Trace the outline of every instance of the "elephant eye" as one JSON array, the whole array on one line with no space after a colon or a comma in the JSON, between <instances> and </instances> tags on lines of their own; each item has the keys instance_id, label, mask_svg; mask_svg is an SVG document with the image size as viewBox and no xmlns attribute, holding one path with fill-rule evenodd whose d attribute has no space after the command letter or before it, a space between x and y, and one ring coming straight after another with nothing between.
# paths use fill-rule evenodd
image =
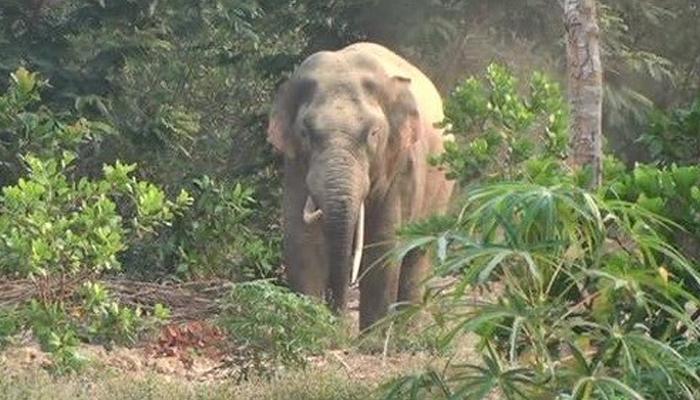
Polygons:
<instances>
[{"instance_id":1,"label":"elephant eye","mask_svg":"<svg viewBox=\"0 0 700 400\"><path fill-rule=\"evenodd\" d=\"M381 128L379 127L373 127L367 132L366 141L370 149L376 150L376 148L378 145L378 134L381 130Z\"/></svg>"},{"instance_id":2,"label":"elephant eye","mask_svg":"<svg viewBox=\"0 0 700 400\"><path fill-rule=\"evenodd\" d=\"M305 127L299 130L299 135L302 139L309 140L310 140L315 136L313 130L308 127Z\"/></svg>"}]
</instances>

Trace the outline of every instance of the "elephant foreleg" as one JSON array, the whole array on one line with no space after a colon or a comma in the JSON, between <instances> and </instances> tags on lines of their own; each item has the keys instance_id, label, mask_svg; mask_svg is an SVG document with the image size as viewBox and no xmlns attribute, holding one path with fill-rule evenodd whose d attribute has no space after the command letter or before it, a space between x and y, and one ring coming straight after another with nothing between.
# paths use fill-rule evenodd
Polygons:
<instances>
[{"instance_id":1,"label":"elephant foreleg","mask_svg":"<svg viewBox=\"0 0 700 400\"><path fill-rule=\"evenodd\" d=\"M389 253L395 244L395 233L400 221L400 214L397 206L386 209L377 209L367 210L365 229L366 246L363 256L360 283L360 330L365 330L385 316L392 304L396 302L398 289L399 269L398 263L390 257Z\"/></svg>"},{"instance_id":2,"label":"elephant foreleg","mask_svg":"<svg viewBox=\"0 0 700 400\"><path fill-rule=\"evenodd\" d=\"M304 221L304 211L308 197L308 192L304 180L305 173L303 167L297 162L287 159L284 180L285 185L283 202L284 224L283 262L286 268L286 276L291 289L300 293L317 297L323 299L326 294L329 274L323 234L320 222Z\"/></svg>"},{"instance_id":3,"label":"elephant foreleg","mask_svg":"<svg viewBox=\"0 0 700 400\"><path fill-rule=\"evenodd\" d=\"M285 243L285 255L286 273L289 285L292 290L300 293L317 297L323 299L325 296L328 283L328 269L325 262L326 258L322 240L323 240L319 227L306 227L301 229L301 233L292 233Z\"/></svg>"}]
</instances>

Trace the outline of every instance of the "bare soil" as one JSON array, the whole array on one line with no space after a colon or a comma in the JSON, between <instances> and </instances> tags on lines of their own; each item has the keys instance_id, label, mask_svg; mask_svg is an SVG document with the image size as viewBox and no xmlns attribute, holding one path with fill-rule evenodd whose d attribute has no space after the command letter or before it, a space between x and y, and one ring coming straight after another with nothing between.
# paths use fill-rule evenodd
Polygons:
<instances>
[{"instance_id":1,"label":"bare soil","mask_svg":"<svg viewBox=\"0 0 700 400\"><path fill-rule=\"evenodd\" d=\"M215 299L227 288L225 283L204 283L184 285L160 285L121 281L109 281L110 292L117 293L121 301L147 308L160 302L171 308L175 317L173 322L164 327L156 334L146 338L133 347L116 347L109 350L102 346L85 344L80 346L79 353L88 359L89 369L111 371L127 381L142 381L156 377L161 381L187 385L212 385L231 384L236 372L228 361L224 333L207 321L216 313ZM385 353L380 342L378 350L376 343L372 352L355 347L330 350L323 354L309 358L309 366L301 379L316 376L328 376L338 377L352 387L374 388L394 377L423 370L428 366L440 368L446 360L425 350L398 350L391 345ZM49 355L43 352L32 338L26 337L12 344L0 353L0 375L8 379L30 375L52 365ZM472 341L467 339L456 348L456 358L470 359L473 347ZM351 296L349 316L356 331L357 327L358 296L355 289ZM10 293L22 293L22 287L15 284L12 291L4 291L6 301Z\"/></svg>"}]
</instances>

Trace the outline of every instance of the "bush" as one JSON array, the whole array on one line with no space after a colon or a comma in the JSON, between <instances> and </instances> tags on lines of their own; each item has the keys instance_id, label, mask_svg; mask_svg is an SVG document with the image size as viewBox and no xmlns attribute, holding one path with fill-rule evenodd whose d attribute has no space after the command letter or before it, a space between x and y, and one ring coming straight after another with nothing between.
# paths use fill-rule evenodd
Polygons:
<instances>
[{"instance_id":1,"label":"bush","mask_svg":"<svg viewBox=\"0 0 700 400\"><path fill-rule=\"evenodd\" d=\"M30 72L23 68L18 68L11 76L10 85L5 93L0 96L0 187L15 183L24 173L24 164L22 156L30 153L42 158L59 158L64 151L76 152L89 143L95 143L106 134L113 134L114 130L106 124L81 118L71 118L61 113L56 113L41 105L40 91L49 85L35 73Z\"/></svg>"},{"instance_id":2,"label":"bush","mask_svg":"<svg viewBox=\"0 0 700 400\"><path fill-rule=\"evenodd\" d=\"M676 248L681 225L694 233L697 222L696 189L700 175L696 166L659 168L642 164L629 171L613 157L605 158L605 182L597 193L586 192L586 176L571 174L564 161L566 118L559 90L533 90L528 101L517 95L513 78L503 69L491 67L487 75L487 87L471 78L458 88L447 102L446 117L454 132L468 132L473 135L460 138L438 162L448 167L456 177L468 184L460 215L432 219L403 228L404 244L397 249L397 257L417 247L433 247L438 264L436 274L456 276L459 280L453 291L430 293L422 308L430 307L436 325L447 332L438 341L445 347L469 333L478 336L481 363L448 362L444 369L401 378L387 386L386 398L489 398L495 395L521 399L664 398L694 398L693 390L700 382L695 342L700 326L688 313L698 309L700 273ZM487 298L471 302L468 289L490 288ZM532 131L535 110L545 110L542 126Z\"/></svg>"},{"instance_id":3,"label":"bush","mask_svg":"<svg viewBox=\"0 0 700 400\"><path fill-rule=\"evenodd\" d=\"M563 183L570 183L580 187L587 187L588 179L585 171L574 173L566 166L568 115L564 99L558 85L539 73L534 73L529 80L527 95L521 95L516 78L504 67L492 64L483 79L470 78L458 85L445 103L445 123L458 140L448 144L446 153L435 161L448 169L451 175L467 185L481 182L520 181L548 186ZM666 238L691 258L698 259L700 255L700 191L700 168L692 163L693 157L654 147L659 143L670 143L673 149L684 147L694 151L694 147L679 144L686 141L692 144L697 132L698 115L695 105L687 110L682 109L668 114L658 113L648 133L643 138L662 167L651 164L638 164L630 171L612 155L604 155L604 182L600 190L607 197L633 202L682 226L688 233L664 231ZM677 161L681 166L671 164Z\"/></svg>"},{"instance_id":4,"label":"bush","mask_svg":"<svg viewBox=\"0 0 700 400\"><path fill-rule=\"evenodd\" d=\"M95 124L84 121L71 125L66 125L53 117L51 112L43 108L37 113L26 109L32 102L39 100L38 88L42 85L35 75L21 69L13 75L14 83L7 94L0 96L3 126L18 144L17 151L48 146L47 150L34 154L29 153L18 156L28 171L19 175L15 184L3 186L0 195L0 275L9 278L30 279L35 287L36 295L29 305L17 311L23 316L21 327L31 328L44 348L52 353L57 372L66 372L77 368L83 363L75 350L85 326L84 339L99 338L133 340L137 327L141 325L140 312L111 301L102 286L88 283L105 271L119 269L118 255L132 243L166 225L192 202L185 190L173 201L167 199L165 192L155 185L131 176L136 166L118 162L103 167L104 178L98 179L79 178L73 170L76 153L68 151L92 136L89 128ZM82 300L75 291L82 283L85 289ZM5 323L9 332L21 324Z\"/></svg>"},{"instance_id":5,"label":"bush","mask_svg":"<svg viewBox=\"0 0 700 400\"><path fill-rule=\"evenodd\" d=\"M10 275L32 278L37 285L42 300L51 301L64 296L71 279L98 274L104 271L119 268L118 254L126 248L128 242L165 224L173 218L174 213L185 207L191 201L186 192L182 192L175 202L167 200L164 193L154 185L128 176L136 166L119 164L104 167L105 179L93 181L83 178L76 182L69 179L67 173L75 156L66 152L61 159L42 160L33 156L24 157L30 169L28 176L20 179L16 185L3 187L0 197L0 271ZM119 211L119 207L131 209L133 216L126 225ZM58 285L57 293L52 285Z\"/></svg>"},{"instance_id":6,"label":"bush","mask_svg":"<svg viewBox=\"0 0 700 400\"><path fill-rule=\"evenodd\" d=\"M665 165L676 163L682 165L695 165L700 163L700 97L687 107L673 110L669 112L657 111L652 114L649 130L641 136L640 141L645 144L653 160L660 162Z\"/></svg>"},{"instance_id":7,"label":"bush","mask_svg":"<svg viewBox=\"0 0 700 400\"><path fill-rule=\"evenodd\" d=\"M324 305L266 281L252 281L235 285L231 292L222 302L222 308L219 318L219 324L230 334L231 340L239 351L242 362L242 377L247 377L251 372L271 375L280 366L302 367L306 365L307 357L323 350L339 339L339 327L338 322L331 312Z\"/></svg>"},{"instance_id":8,"label":"bush","mask_svg":"<svg viewBox=\"0 0 700 400\"><path fill-rule=\"evenodd\" d=\"M54 154L25 154L20 157L29 171L13 185L4 186L0 195L0 273L32 279L37 283L40 295L44 301L49 301L53 295L50 286L53 281L59 284L58 297L64 296L69 280L77 276L94 275L120 266L117 256L129 242L170 223L174 216L191 202L189 195L183 190L175 201L168 200L163 190L148 182L130 176L137 166L118 162L103 167L104 178L95 181L85 178L72 178L71 168L77 156L65 149ZM13 136L33 139L44 137L60 138L65 130L62 124L49 118L47 112L42 126L23 125L24 130L10 130ZM11 99L24 96L39 85L35 75L19 70L15 75L17 83L0 99L6 103ZM13 121L33 114L21 108L12 108L4 110L12 113L0 119ZM55 147L70 147L71 141L67 139L58 142ZM38 98L38 93L31 92L33 99Z\"/></svg>"},{"instance_id":9,"label":"bush","mask_svg":"<svg viewBox=\"0 0 700 400\"><path fill-rule=\"evenodd\" d=\"M686 305L697 307L700 302L665 265L657 264L656 253L675 259L675 266L700 283L700 275L655 232L664 221L635 204L603 198L568 185L546 187L529 184L501 183L471 189L462 213L447 229L444 223L429 222L411 228L412 235L401 252L425 245L426 239L433 243L440 258L438 275L457 275L460 281L455 291L436 295L434 301L453 305L436 321L451 328L441 341L447 344L469 332L478 335L482 364L448 364L444 374L432 371L424 375L399 379L389 389L388 398L484 398L496 392L511 398L537 399L546 398L692 398L692 389L700 383L696 363L676 350L686 343L685 332L700 333L700 326L686 315ZM498 294L474 303L465 310L466 289L485 285L496 280L502 287Z\"/></svg>"},{"instance_id":10,"label":"bush","mask_svg":"<svg viewBox=\"0 0 700 400\"><path fill-rule=\"evenodd\" d=\"M81 338L92 343L101 343L109 345L115 344L132 344L136 342L138 335L152 326L162 323L168 320L170 316L169 310L160 304L156 304L151 314L147 316L138 308L125 307L113 299L108 290L98 283L86 282L81 289L79 295L80 310L79 314L78 327Z\"/></svg>"},{"instance_id":11,"label":"bush","mask_svg":"<svg viewBox=\"0 0 700 400\"><path fill-rule=\"evenodd\" d=\"M652 165L638 164L631 172L609 177L603 191L609 198L617 198L636 203L641 207L660 215L679 225L675 229L663 231L664 236L681 250L688 257L695 261L700 261L700 165L657 167ZM699 287L696 292L700 293Z\"/></svg>"},{"instance_id":12,"label":"bush","mask_svg":"<svg viewBox=\"0 0 700 400\"><path fill-rule=\"evenodd\" d=\"M193 181L191 192L195 200L189 208L173 220L172 225L163 234L141 242L131 249L126 260L129 274L149 277L166 274L172 274L181 279L220 277L238 280L269 278L275 276L279 262L280 236L273 226L264 230L255 226L260 226L261 206L254 196L253 184L238 181L234 184L224 184L205 176Z\"/></svg>"},{"instance_id":13,"label":"bush","mask_svg":"<svg viewBox=\"0 0 700 400\"><path fill-rule=\"evenodd\" d=\"M467 79L455 88L445 104L445 127L456 136L456 142L447 142L445 153L433 161L447 168L451 178L459 179L463 183L527 178L542 183L550 182L565 169L564 160L568 143L567 110L558 85L542 74L536 72L530 79L528 96L519 95L518 81L506 68L497 64L492 64L488 68L485 78L481 80L473 77Z\"/></svg>"},{"instance_id":14,"label":"bush","mask_svg":"<svg viewBox=\"0 0 700 400\"><path fill-rule=\"evenodd\" d=\"M21 319L20 314L15 307L0 307L0 350L11 341L12 337L21 330Z\"/></svg>"}]
</instances>

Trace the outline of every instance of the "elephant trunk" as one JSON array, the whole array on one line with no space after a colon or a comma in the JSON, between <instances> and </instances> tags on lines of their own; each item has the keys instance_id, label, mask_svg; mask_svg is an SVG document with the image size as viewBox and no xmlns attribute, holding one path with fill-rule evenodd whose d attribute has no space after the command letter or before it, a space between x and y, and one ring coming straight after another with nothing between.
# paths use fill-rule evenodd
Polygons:
<instances>
[{"instance_id":1,"label":"elephant trunk","mask_svg":"<svg viewBox=\"0 0 700 400\"><path fill-rule=\"evenodd\" d=\"M363 203L369 187L369 181L368 174L361 165L350 157L333 156L334 164L327 164L322 179L318 179L319 186L317 191L312 190L313 197L317 199L321 205L323 226L329 265L329 282L330 294L329 303L334 310L340 312L345 308L347 301L347 295L351 278L356 278L361 256L358 251L363 245L364 215L364 207ZM304 211L307 218L316 217L313 210L314 200L309 200L313 205Z\"/></svg>"},{"instance_id":2,"label":"elephant trunk","mask_svg":"<svg viewBox=\"0 0 700 400\"><path fill-rule=\"evenodd\" d=\"M342 311L345 307L347 300L347 294L353 266L353 244L356 234L361 206L361 201L354 199L345 203L339 203L332 201L326 204L330 211L324 223L325 234L329 239L327 243L328 259L331 264L330 269L329 284L331 291L330 304L335 311Z\"/></svg>"}]
</instances>

